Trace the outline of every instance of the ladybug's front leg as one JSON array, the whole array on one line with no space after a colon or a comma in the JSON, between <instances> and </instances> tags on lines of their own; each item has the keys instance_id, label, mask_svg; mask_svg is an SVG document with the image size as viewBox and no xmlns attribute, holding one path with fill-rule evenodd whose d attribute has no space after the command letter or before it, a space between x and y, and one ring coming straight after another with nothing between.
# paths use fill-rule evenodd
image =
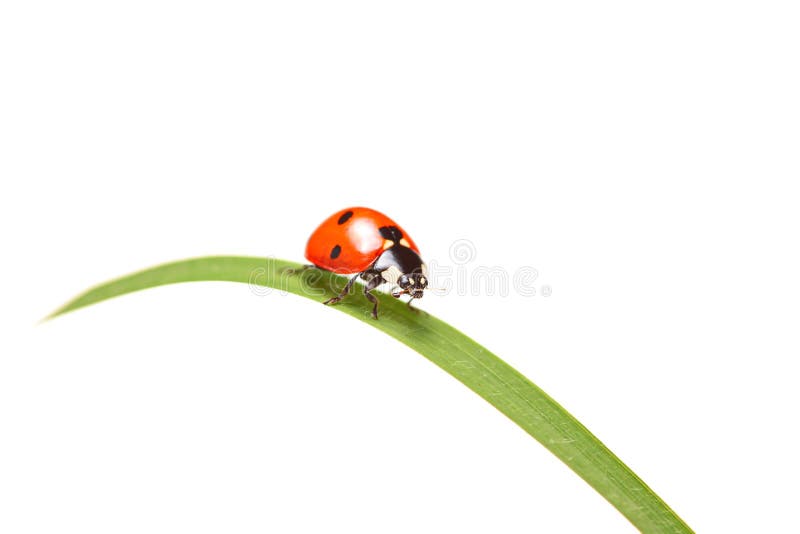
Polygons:
<instances>
[{"instance_id":1,"label":"ladybug's front leg","mask_svg":"<svg viewBox=\"0 0 800 534\"><path fill-rule=\"evenodd\" d=\"M397 288L391 292L393 297L398 298L405 294L408 294L408 291ZM417 313L419 313L421 310L411 305L415 299L413 296L407 301L407 308Z\"/></svg>"}]
</instances>

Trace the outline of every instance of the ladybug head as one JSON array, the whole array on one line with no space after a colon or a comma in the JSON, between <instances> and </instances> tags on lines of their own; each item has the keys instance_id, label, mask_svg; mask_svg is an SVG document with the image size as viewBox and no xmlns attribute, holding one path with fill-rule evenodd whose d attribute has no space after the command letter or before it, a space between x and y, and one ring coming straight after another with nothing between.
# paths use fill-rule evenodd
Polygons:
<instances>
[{"instance_id":1,"label":"ladybug head","mask_svg":"<svg viewBox=\"0 0 800 534\"><path fill-rule=\"evenodd\" d=\"M428 286L428 281L422 272L415 272L408 274L404 274L400 276L397 283L402 290L414 298L422 298L424 289Z\"/></svg>"}]
</instances>

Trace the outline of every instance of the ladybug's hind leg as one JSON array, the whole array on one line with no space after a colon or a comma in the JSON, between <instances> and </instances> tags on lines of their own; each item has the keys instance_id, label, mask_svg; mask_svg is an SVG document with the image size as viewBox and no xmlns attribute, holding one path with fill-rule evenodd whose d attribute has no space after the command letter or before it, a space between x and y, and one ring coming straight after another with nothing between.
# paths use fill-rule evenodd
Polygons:
<instances>
[{"instance_id":1,"label":"ladybug's hind leg","mask_svg":"<svg viewBox=\"0 0 800 534\"><path fill-rule=\"evenodd\" d=\"M280 273L292 276L291 275L299 274L303 273L309 269L317 267L312 264L305 264L298 268L294 268L288 267L284 268Z\"/></svg>"},{"instance_id":2,"label":"ladybug's hind leg","mask_svg":"<svg viewBox=\"0 0 800 534\"><path fill-rule=\"evenodd\" d=\"M327 305L338 303L340 301L350 292L352 286L360 275L356 275L351 278L344 287L340 294L325 301L323 303Z\"/></svg>"}]
</instances>

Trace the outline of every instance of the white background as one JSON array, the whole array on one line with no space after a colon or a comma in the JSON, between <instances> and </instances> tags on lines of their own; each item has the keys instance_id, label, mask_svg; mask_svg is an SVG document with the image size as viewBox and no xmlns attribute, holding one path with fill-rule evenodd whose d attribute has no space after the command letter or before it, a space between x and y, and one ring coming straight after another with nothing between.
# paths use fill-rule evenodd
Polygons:
<instances>
[{"instance_id":1,"label":"white background","mask_svg":"<svg viewBox=\"0 0 800 534\"><path fill-rule=\"evenodd\" d=\"M545 449L462 385L401 344L333 310L289 295L254 296L243 284L201 283L161 288L120 298L38 326L41 317L88 286L163 261L209 254L269 255L300 261L308 234L324 217L348 205L366 205L384 211L410 231L428 261L452 266L448 247L459 238L473 242L477 256L467 267L536 268L552 297L470 293L426 296L420 306L469 334L531 378L579 418L699 532L796 532L800 439L797 428L800 283L798 279L799 21L791 2L342 3L6 2L0 10L0 226L3 246L0 285L0 532L103 532L633 532L629 522Z\"/></svg>"}]
</instances>

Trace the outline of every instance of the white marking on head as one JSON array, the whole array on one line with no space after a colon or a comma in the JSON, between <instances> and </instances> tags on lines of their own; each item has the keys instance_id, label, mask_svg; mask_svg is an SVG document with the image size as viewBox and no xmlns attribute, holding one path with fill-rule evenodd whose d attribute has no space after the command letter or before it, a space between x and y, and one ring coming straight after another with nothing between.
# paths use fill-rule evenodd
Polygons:
<instances>
[{"instance_id":1,"label":"white marking on head","mask_svg":"<svg viewBox=\"0 0 800 534\"><path fill-rule=\"evenodd\" d=\"M426 282L426 278L423 276L422 275L419 279L419 280L421 284L425 284Z\"/></svg>"},{"instance_id":2,"label":"white marking on head","mask_svg":"<svg viewBox=\"0 0 800 534\"><path fill-rule=\"evenodd\" d=\"M392 285L396 285L398 280L402 276L402 272L395 266L391 266L381 272L382 278Z\"/></svg>"},{"instance_id":3,"label":"white marking on head","mask_svg":"<svg viewBox=\"0 0 800 534\"><path fill-rule=\"evenodd\" d=\"M412 287L415 283L413 278L409 278L409 285L412 285Z\"/></svg>"}]
</instances>

